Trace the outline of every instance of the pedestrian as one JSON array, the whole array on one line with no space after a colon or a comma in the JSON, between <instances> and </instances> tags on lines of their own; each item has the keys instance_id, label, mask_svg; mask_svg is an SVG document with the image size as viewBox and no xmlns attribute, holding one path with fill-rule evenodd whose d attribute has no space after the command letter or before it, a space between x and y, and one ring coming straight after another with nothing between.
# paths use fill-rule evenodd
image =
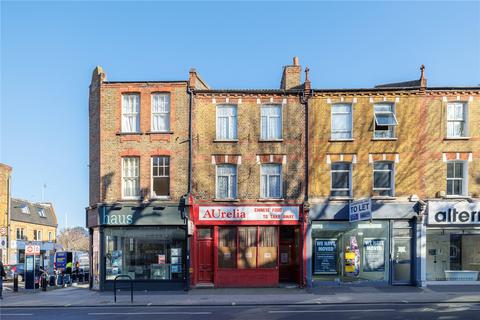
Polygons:
<instances>
[{"instance_id":1,"label":"pedestrian","mask_svg":"<svg viewBox=\"0 0 480 320\"><path fill-rule=\"evenodd\" d=\"M3 278L6 277L6 273L2 262L0 259L0 299L3 299L2 293L3 291Z\"/></svg>"}]
</instances>

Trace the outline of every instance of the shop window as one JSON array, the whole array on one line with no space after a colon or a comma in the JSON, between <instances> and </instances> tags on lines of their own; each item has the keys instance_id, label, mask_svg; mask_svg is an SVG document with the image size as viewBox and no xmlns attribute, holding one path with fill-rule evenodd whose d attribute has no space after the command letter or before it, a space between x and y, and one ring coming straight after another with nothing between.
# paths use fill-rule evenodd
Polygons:
<instances>
[{"instance_id":1,"label":"shop window","mask_svg":"<svg viewBox=\"0 0 480 320\"><path fill-rule=\"evenodd\" d=\"M237 264L238 268L256 268L257 246L257 227L239 227L238 229L239 243L238 262Z\"/></svg>"},{"instance_id":2,"label":"shop window","mask_svg":"<svg viewBox=\"0 0 480 320\"><path fill-rule=\"evenodd\" d=\"M216 122L217 127L216 134L216 140L237 140L237 105L218 105L216 111Z\"/></svg>"},{"instance_id":3,"label":"shop window","mask_svg":"<svg viewBox=\"0 0 480 320\"><path fill-rule=\"evenodd\" d=\"M447 137L450 138L466 137L468 135L467 128L468 128L467 123L467 104L462 102L456 102L452 103L448 103L447 108Z\"/></svg>"},{"instance_id":4,"label":"shop window","mask_svg":"<svg viewBox=\"0 0 480 320\"><path fill-rule=\"evenodd\" d=\"M331 110L331 140L347 140L353 138L352 131L352 104L333 104Z\"/></svg>"},{"instance_id":5,"label":"shop window","mask_svg":"<svg viewBox=\"0 0 480 320\"><path fill-rule=\"evenodd\" d=\"M282 164L262 164L260 169L261 179L260 187L261 191L261 198L268 199L278 199L282 198Z\"/></svg>"},{"instance_id":6,"label":"shop window","mask_svg":"<svg viewBox=\"0 0 480 320\"><path fill-rule=\"evenodd\" d=\"M467 196L467 162L461 161L453 161L447 163L447 195L452 196Z\"/></svg>"},{"instance_id":7,"label":"shop window","mask_svg":"<svg viewBox=\"0 0 480 320\"><path fill-rule=\"evenodd\" d=\"M394 104L388 103L384 103L380 104L374 104L374 138L382 139L383 138L395 138L395 128L398 124L397 120L395 115Z\"/></svg>"},{"instance_id":8,"label":"shop window","mask_svg":"<svg viewBox=\"0 0 480 320\"><path fill-rule=\"evenodd\" d=\"M379 196L394 196L394 181L393 162L375 162L373 165L373 189L374 195Z\"/></svg>"},{"instance_id":9,"label":"shop window","mask_svg":"<svg viewBox=\"0 0 480 320\"><path fill-rule=\"evenodd\" d=\"M282 140L282 109L281 105L265 105L261 107L261 140Z\"/></svg>"},{"instance_id":10,"label":"shop window","mask_svg":"<svg viewBox=\"0 0 480 320\"><path fill-rule=\"evenodd\" d=\"M139 132L140 128L140 120L139 116L140 110L140 94L122 94L122 133L135 133Z\"/></svg>"},{"instance_id":11,"label":"shop window","mask_svg":"<svg viewBox=\"0 0 480 320\"><path fill-rule=\"evenodd\" d=\"M197 237L200 239L209 239L213 238L212 235L212 228L198 228L197 231Z\"/></svg>"},{"instance_id":12,"label":"shop window","mask_svg":"<svg viewBox=\"0 0 480 320\"><path fill-rule=\"evenodd\" d=\"M237 243L237 227L218 227L218 268L236 268L236 259L237 249L236 251Z\"/></svg>"},{"instance_id":13,"label":"shop window","mask_svg":"<svg viewBox=\"0 0 480 320\"><path fill-rule=\"evenodd\" d=\"M170 95L167 93L156 93L152 95L152 100L151 119L152 123L151 128L152 132L168 132L170 129Z\"/></svg>"},{"instance_id":14,"label":"shop window","mask_svg":"<svg viewBox=\"0 0 480 320\"><path fill-rule=\"evenodd\" d=\"M170 194L170 157L166 156L157 156L152 158L152 197L156 198L159 197L168 197Z\"/></svg>"},{"instance_id":15,"label":"shop window","mask_svg":"<svg viewBox=\"0 0 480 320\"><path fill-rule=\"evenodd\" d=\"M332 163L331 168L331 196L347 197L351 197L351 163L344 163L338 162L340 163Z\"/></svg>"},{"instance_id":16,"label":"shop window","mask_svg":"<svg viewBox=\"0 0 480 320\"><path fill-rule=\"evenodd\" d=\"M216 170L216 199L237 199L237 169L236 165L225 164L223 165L217 165Z\"/></svg>"},{"instance_id":17,"label":"shop window","mask_svg":"<svg viewBox=\"0 0 480 320\"><path fill-rule=\"evenodd\" d=\"M427 246L426 273L427 281L464 281L468 282L479 281L480 267L480 256L478 253L480 250L480 231L472 228L456 229L433 229L427 229L426 246Z\"/></svg>"},{"instance_id":18,"label":"shop window","mask_svg":"<svg viewBox=\"0 0 480 320\"><path fill-rule=\"evenodd\" d=\"M258 268L275 268L277 265L278 239L277 227L259 227L259 237L258 260Z\"/></svg>"},{"instance_id":19,"label":"shop window","mask_svg":"<svg viewBox=\"0 0 480 320\"><path fill-rule=\"evenodd\" d=\"M175 280L182 281L184 268L185 232L184 227L170 226L164 226L160 227L127 227L105 228L105 238L106 280L113 280L118 274L125 274L130 276L136 280Z\"/></svg>"},{"instance_id":20,"label":"shop window","mask_svg":"<svg viewBox=\"0 0 480 320\"><path fill-rule=\"evenodd\" d=\"M123 157L122 160L122 199L140 199L139 174L139 157Z\"/></svg>"}]
</instances>

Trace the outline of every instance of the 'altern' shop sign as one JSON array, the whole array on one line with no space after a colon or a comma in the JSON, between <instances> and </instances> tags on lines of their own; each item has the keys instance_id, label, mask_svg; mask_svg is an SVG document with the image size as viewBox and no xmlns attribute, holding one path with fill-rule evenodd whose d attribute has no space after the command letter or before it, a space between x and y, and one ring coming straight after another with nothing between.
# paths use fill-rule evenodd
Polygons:
<instances>
[{"instance_id":1,"label":"'altern' shop sign","mask_svg":"<svg viewBox=\"0 0 480 320\"><path fill-rule=\"evenodd\" d=\"M480 225L480 203L455 202L438 201L440 202L429 202L428 207L428 225L451 225L476 224Z\"/></svg>"}]
</instances>

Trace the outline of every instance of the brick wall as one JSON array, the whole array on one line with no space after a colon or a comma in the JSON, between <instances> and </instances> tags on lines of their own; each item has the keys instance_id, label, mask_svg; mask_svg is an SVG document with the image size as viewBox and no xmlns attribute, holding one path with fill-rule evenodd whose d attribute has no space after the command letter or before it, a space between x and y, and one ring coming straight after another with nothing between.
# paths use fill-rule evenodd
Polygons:
<instances>
[{"instance_id":1,"label":"brick wall","mask_svg":"<svg viewBox=\"0 0 480 320\"><path fill-rule=\"evenodd\" d=\"M0 227L7 226L8 216L8 203L10 196L9 191L9 183L12 169L8 166L0 163Z\"/></svg>"},{"instance_id":2,"label":"brick wall","mask_svg":"<svg viewBox=\"0 0 480 320\"><path fill-rule=\"evenodd\" d=\"M459 100L467 101L472 97L469 103L470 139L462 140L445 140L446 124L446 102L441 102L446 96L448 101L456 100L459 93L451 91L440 92L416 90L393 91L389 90L361 91L356 92L345 92L337 91L317 93L309 100L309 162L309 196L312 201L321 200L329 197L331 176L329 162L340 161L340 157L350 162L355 154L356 161L353 165L352 176L353 198L372 197L373 170L371 161L385 159L395 161L395 195L398 200L405 200L414 193L421 198L431 198L436 196L438 191L446 191L446 163L441 159L444 152L472 152L473 158L469 165L469 193L475 197L479 197L480 189L480 114L480 91L463 92ZM384 101L395 103L396 114L398 121L395 140L382 141L373 139L373 125L374 121L373 104ZM331 103L343 102L353 103L353 141L339 142L331 140Z\"/></svg>"},{"instance_id":3,"label":"brick wall","mask_svg":"<svg viewBox=\"0 0 480 320\"><path fill-rule=\"evenodd\" d=\"M300 102L298 94L247 94L240 92L232 92L227 94L197 93L194 98L193 119L193 192L198 201L212 201L215 197L215 165L212 161L213 156L215 163L226 160L224 155L228 155L227 161L239 163L237 168L238 196L240 203L259 203L260 193L260 162L283 162L283 191L285 202L296 203L302 203L304 195L304 169L304 147L305 141L304 126L305 108ZM282 105L283 131L283 141L277 142L260 142L260 106L273 103ZM216 105L225 103L237 105L238 142L216 142Z\"/></svg>"},{"instance_id":4,"label":"brick wall","mask_svg":"<svg viewBox=\"0 0 480 320\"><path fill-rule=\"evenodd\" d=\"M170 201L178 201L182 195L187 194L188 170L188 98L186 90L186 82L132 82L99 82L98 90L91 90L90 97L90 166L90 205L100 202L113 202L121 200L121 159L125 156L138 156L140 160L140 187L143 196L150 195L151 187L151 156L166 155L170 156ZM122 93L140 93L140 134L121 134L121 101ZM171 132L165 133L151 133L151 95L158 92L169 93L171 116L170 120ZM98 93L100 98L96 101ZM92 86L96 84L92 80Z\"/></svg>"}]
</instances>

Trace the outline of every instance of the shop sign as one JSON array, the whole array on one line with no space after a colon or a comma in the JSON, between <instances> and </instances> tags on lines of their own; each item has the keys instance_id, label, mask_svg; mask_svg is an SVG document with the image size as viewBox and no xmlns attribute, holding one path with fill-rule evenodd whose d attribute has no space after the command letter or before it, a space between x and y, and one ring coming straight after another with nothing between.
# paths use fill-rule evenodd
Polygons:
<instances>
[{"instance_id":1,"label":"shop sign","mask_svg":"<svg viewBox=\"0 0 480 320\"><path fill-rule=\"evenodd\" d=\"M428 202L428 224L433 225L447 225L480 224L480 203L455 202L440 201L436 202Z\"/></svg>"},{"instance_id":2,"label":"shop sign","mask_svg":"<svg viewBox=\"0 0 480 320\"><path fill-rule=\"evenodd\" d=\"M371 206L371 199L369 198L367 199L363 199L356 201L351 202L349 206L349 221L352 222L364 220L368 220L372 219Z\"/></svg>"},{"instance_id":3,"label":"shop sign","mask_svg":"<svg viewBox=\"0 0 480 320\"><path fill-rule=\"evenodd\" d=\"M315 249L314 272L316 274L337 274L337 239L315 239Z\"/></svg>"},{"instance_id":4,"label":"shop sign","mask_svg":"<svg viewBox=\"0 0 480 320\"><path fill-rule=\"evenodd\" d=\"M131 214L119 214L112 213L104 215L103 220L103 224L108 225L128 225L132 224L133 220L133 215Z\"/></svg>"},{"instance_id":5,"label":"shop sign","mask_svg":"<svg viewBox=\"0 0 480 320\"><path fill-rule=\"evenodd\" d=\"M385 239L364 239L363 243L364 249L364 261L363 272L385 272Z\"/></svg>"},{"instance_id":6,"label":"shop sign","mask_svg":"<svg viewBox=\"0 0 480 320\"><path fill-rule=\"evenodd\" d=\"M29 244L25 246L25 254L28 255L39 255L40 253L40 246L38 245Z\"/></svg>"},{"instance_id":7,"label":"shop sign","mask_svg":"<svg viewBox=\"0 0 480 320\"><path fill-rule=\"evenodd\" d=\"M199 206L199 220L210 221L248 221L252 220L269 221L295 221L299 219L299 208L294 206L247 206L243 207L239 206Z\"/></svg>"}]
</instances>

